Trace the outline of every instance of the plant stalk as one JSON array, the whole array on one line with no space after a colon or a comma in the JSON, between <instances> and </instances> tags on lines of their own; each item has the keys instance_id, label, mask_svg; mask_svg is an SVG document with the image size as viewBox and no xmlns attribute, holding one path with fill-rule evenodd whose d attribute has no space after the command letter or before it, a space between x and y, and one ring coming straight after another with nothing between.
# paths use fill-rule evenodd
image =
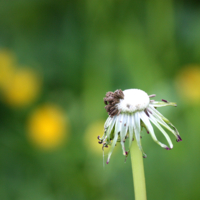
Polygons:
<instances>
[{"instance_id":1,"label":"plant stalk","mask_svg":"<svg viewBox=\"0 0 200 200\"><path fill-rule=\"evenodd\" d=\"M143 158L142 153L139 148L136 141L133 141L131 147L130 151L131 157L132 168L133 178L134 188L135 196L135 200L147 200L146 191L145 179L144 172Z\"/></svg>"}]
</instances>

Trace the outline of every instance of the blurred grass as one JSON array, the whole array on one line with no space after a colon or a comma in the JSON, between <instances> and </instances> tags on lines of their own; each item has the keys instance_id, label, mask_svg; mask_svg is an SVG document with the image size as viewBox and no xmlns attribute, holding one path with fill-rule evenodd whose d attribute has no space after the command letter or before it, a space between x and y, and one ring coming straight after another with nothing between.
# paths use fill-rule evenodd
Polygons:
<instances>
[{"instance_id":1,"label":"blurred grass","mask_svg":"<svg viewBox=\"0 0 200 200\"><path fill-rule=\"evenodd\" d=\"M118 89L139 88L150 94L157 93L156 100L163 98L178 103L178 108L164 108L160 110L178 129L183 139L181 143L176 143L174 137L171 137L174 144L173 150L166 152L149 139L149 135L145 133L142 140L144 149L148 156L144 161L146 177L148 199L161 200L177 199L186 200L191 199L198 200L200 196L198 175L200 160L198 154L200 138L199 134L200 106L199 101L200 41L199 37L200 27L200 5L198 1L161 1L157 0L139 1L101 0L70 1L32 0L9 1L1 0L0 7L0 113L0 199L11 200L15 199L52 200L74 199L78 200L103 199L133 199L130 157L125 164L120 147L114 152L111 162L103 168L103 161L100 147L96 138L103 130L102 120L106 120L107 114L104 109L103 98L106 92ZM44 114L35 115L31 128L38 137L39 146L28 136L31 129L27 129L31 116L47 104L52 105L53 115ZM55 139L51 144L57 148L40 148L45 145L50 136ZM22 71L27 72L22 76L18 76ZM43 130L49 130L48 134ZM158 137L160 133L156 130Z\"/></svg>"}]
</instances>

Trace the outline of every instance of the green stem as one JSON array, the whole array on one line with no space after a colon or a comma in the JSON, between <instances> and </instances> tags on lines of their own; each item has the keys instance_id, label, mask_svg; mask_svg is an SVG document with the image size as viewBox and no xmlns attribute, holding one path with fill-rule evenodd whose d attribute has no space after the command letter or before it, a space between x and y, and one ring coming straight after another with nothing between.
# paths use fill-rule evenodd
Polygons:
<instances>
[{"instance_id":1,"label":"green stem","mask_svg":"<svg viewBox=\"0 0 200 200\"><path fill-rule=\"evenodd\" d=\"M135 200L145 200L147 199L146 195L146 191L145 178L144 173L143 158L142 153L139 149L136 141L132 142L132 143L130 151L131 155L132 170L133 176L134 187L135 195Z\"/></svg>"}]
</instances>

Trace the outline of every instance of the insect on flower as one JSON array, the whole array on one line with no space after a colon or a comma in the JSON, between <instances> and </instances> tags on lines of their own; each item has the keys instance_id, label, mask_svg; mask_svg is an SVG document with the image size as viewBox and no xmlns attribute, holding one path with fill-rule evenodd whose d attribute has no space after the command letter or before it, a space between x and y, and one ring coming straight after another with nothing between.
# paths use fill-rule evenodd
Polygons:
<instances>
[{"instance_id":1,"label":"insect on flower","mask_svg":"<svg viewBox=\"0 0 200 200\"><path fill-rule=\"evenodd\" d=\"M146 157L141 144L141 137L140 133L141 131L141 127L144 127L151 136L153 140L163 148L169 150L173 148L173 145L170 138L166 132L163 127L172 132L176 138L177 143L182 140L175 126L159 112L156 108L166 106L177 106L176 103L168 102L167 100L157 101L151 100L149 99L157 95L147 95L147 93L141 90L137 89L128 89L123 91L120 89L113 92L107 92L103 102L106 104L105 108L109 115L104 125L104 134L102 138L98 137L99 143L103 144L103 148L111 144L111 147L108 155L107 164L109 163L111 155L115 146L117 142L120 142L122 147L123 155L127 157L129 152L125 148L125 142L128 137L129 139L129 150L132 143L135 139L139 148L142 152L144 157ZM168 146L158 141L153 129L152 124L154 124L162 133L168 142Z\"/></svg>"}]
</instances>

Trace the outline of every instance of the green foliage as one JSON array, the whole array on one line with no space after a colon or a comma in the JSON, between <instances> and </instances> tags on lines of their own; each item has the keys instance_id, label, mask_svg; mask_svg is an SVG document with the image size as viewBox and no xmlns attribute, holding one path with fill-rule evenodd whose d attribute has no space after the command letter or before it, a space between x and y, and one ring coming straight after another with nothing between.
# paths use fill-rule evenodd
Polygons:
<instances>
[{"instance_id":1,"label":"green foliage","mask_svg":"<svg viewBox=\"0 0 200 200\"><path fill-rule=\"evenodd\" d=\"M177 77L186 65L194 64L200 69L200 22L200 10L199 3L194 1L187 2L169 0L165 1L155 0L142 1L98 0L73 1L33 0L5 1L0 2L0 48L8 50L16 55L18 66L29 66L40 74L42 82L40 92L37 98L27 106L14 108L6 102L1 91L0 110L0 199L9 200L60 200L67 199L74 200L133 199L130 157L124 165L124 158L120 151L115 151L110 163L104 167L101 154L96 154L90 146L84 144L85 132L86 128L96 121L106 119L107 114L104 108L103 99L107 91L113 91L120 89L139 88L150 94L157 93L156 99L166 99L173 102L177 102L178 108L163 108L162 112L178 129L184 141L177 143L172 135L174 147L171 151L165 151L155 144L145 132L142 138L143 147L148 156L144 161L147 187L147 199L161 200L177 199L186 200L191 199L196 200L200 198L198 179L200 160L198 153L200 136L199 115L200 107L198 94L195 102L187 100L187 94L180 93L176 86ZM61 146L53 150L44 150L34 146L28 138L27 124L30 115L37 107L48 102L58 105L68 117L70 128L66 130L67 138ZM200 88L191 77L191 85ZM97 143L97 139L91 142ZM158 137L160 133L156 130Z\"/></svg>"}]
</instances>

